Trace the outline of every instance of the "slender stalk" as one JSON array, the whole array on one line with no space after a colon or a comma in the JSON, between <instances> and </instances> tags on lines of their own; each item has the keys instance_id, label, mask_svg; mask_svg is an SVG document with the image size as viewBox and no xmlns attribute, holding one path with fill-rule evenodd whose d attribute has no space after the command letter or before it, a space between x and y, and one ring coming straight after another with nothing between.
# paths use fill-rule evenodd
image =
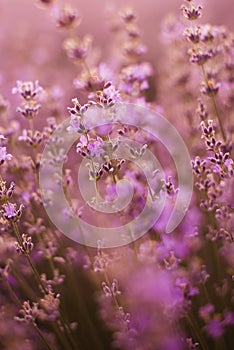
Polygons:
<instances>
[{"instance_id":1,"label":"slender stalk","mask_svg":"<svg viewBox=\"0 0 234 350\"><path fill-rule=\"evenodd\" d=\"M207 288L205 283L203 283L203 289L205 297L207 302L210 302L210 298L208 293Z\"/></svg>"},{"instance_id":2,"label":"slender stalk","mask_svg":"<svg viewBox=\"0 0 234 350\"><path fill-rule=\"evenodd\" d=\"M68 274L72 281L72 287L73 291L75 288L75 296L78 307L79 307L80 315L87 325L89 326L90 330L90 335L95 342L96 349L103 350L103 347L98 336L96 327L95 326L92 321L91 322L90 316L85 303L84 302L81 295L80 294L76 278L75 279L74 269L72 269L72 265L70 263L66 265ZM96 275L94 275L95 281L99 286L99 281L97 281Z\"/></svg>"},{"instance_id":3,"label":"slender stalk","mask_svg":"<svg viewBox=\"0 0 234 350\"><path fill-rule=\"evenodd\" d=\"M18 242L21 246L23 242L22 239L22 238L19 232L18 227L16 223L17 222L13 222L12 224L13 230L17 239Z\"/></svg>"},{"instance_id":4,"label":"slender stalk","mask_svg":"<svg viewBox=\"0 0 234 350\"><path fill-rule=\"evenodd\" d=\"M59 326L55 321L53 324L53 328L56 334L62 345L64 350L71 350L71 348L66 337L65 337L60 328L60 324Z\"/></svg>"},{"instance_id":5,"label":"slender stalk","mask_svg":"<svg viewBox=\"0 0 234 350\"><path fill-rule=\"evenodd\" d=\"M45 294L48 294L48 291L41 280L40 276L38 272L29 255L27 253L26 257L34 273L39 285L40 285L42 289ZM64 328L64 330L67 334L69 340L74 346L73 334L72 336L71 330L68 324L65 322L63 314L61 308L60 310L60 320ZM77 347L73 348L76 349L76 348Z\"/></svg>"},{"instance_id":6,"label":"slender stalk","mask_svg":"<svg viewBox=\"0 0 234 350\"><path fill-rule=\"evenodd\" d=\"M202 350L209 350L209 349L203 336L199 331L199 329L197 325L196 321L193 317L191 314L191 316L187 315L187 319L191 328L193 331L195 336L200 344L202 348Z\"/></svg>"},{"instance_id":7,"label":"slender stalk","mask_svg":"<svg viewBox=\"0 0 234 350\"><path fill-rule=\"evenodd\" d=\"M34 264L31 259L30 255L27 253L26 252L25 256L31 268L38 283L41 287L44 293L47 294L48 294L48 292L46 288L41 280L40 276ZM16 223L17 222L13 222L13 230L17 239L18 242L21 246L23 242L19 232L18 227Z\"/></svg>"},{"instance_id":8,"label":"slender stalk","mask_svg":"<svg viewBox=\"0 0 234 350\"><path fill-rule=\"evenodd\" d=\"M117 182L115 175L116 174L112 174L112 178L114 183L116 184Z\"/></svg>"},{"instance_id":9,"label":"slender stalk","mask_svg":"<svg viewBox=\"0 0 234 350\"><path fill-rule=\"evenodd\" d=\"M33 324L34 328L42 341L46 347L46 349L51 350L53 350L42 333L35 322Z\"/></svg>"},{"instance_id":10,"label":"slender stalk","mask_svg":"<svg viewBox=\"0 0 234 350\"><path fill-rule=\"evenodd\" d=\"M21 309L22 305L18 297L14 291L9 283L9 282L6 278L6 286L8 290L10 295L11 295L13 300L17 306Z\"/></svg>"},{"instance_id":11,"label":"slender stalk","mask_svg":"<svg viewBox=\"0 0 234 350\"><path fill-rule=\"evenodd\" d=\"M41 280L40 276L36 268L31 259L29 254L26 254L26 258L32 270L33 271L38 283L41 287L44 293L47 294L48 294L48 291Z\"/></svg>"},{"instance_id":12,"label":"slender stalk","mask_svg":"<svg viewBox=\"0 0 234 350\"><path fill-rule=\"evenodd\" d=\"M138 253L137 244L134 236L133 235L131 230L128 225L126 226L129 234L132 240L132 243L131 243L133 247L134 252L136 260L138 261Z\"/></svg>"},{"instance_id":13,"label":"slender stalk","mask_svg":"<svg viewBox=\"0 0 234 350\"><path fill-rule=\"evenodd\" d=\"M7 279L6 282L6 286L15 303L19 308L20 310L22 307L22 305L18 297L10 285ZM48 350L53 350L50 346L46 339L45 338L35 322L34 321L33 325L37 333L44 344Z\"/></svg>"},{"instance_id":14,"label":"slender stalk","mask_svg":"<svg viewBox=\"0 0 234 350\"><path fill-rule=\"evenodd\" d=\"M89 67L85 59L83 59L82 62L83 67L85 71L86 71L90 78L92 78L92 75Z\"/></svg>"},{"instance_id":15,"label":"slender stalk","mask_svg":"<svg viewBox=\"0 0 234 350\"><path fill-rule=\"evenodd\" d=\"M23 290L31 299L34 299L38 296L29 284L27 280L27 279L24 278L24 276L20 275L18 271L12 266L11 265L11 270L13 275L18 281L20 285Z\"/></svg>"},{"instance_id":16,"label":"slender stalk","mask_svg":"<svg viewBox=\"0 0 234 350\"><path fill-rule=\"evenodd\" d=\"M60 309L60 320L62 325L64 329L68 334L68 339L71 345L74 350L79 350L80 348L76 342L75 341L73 337L71 328L70 327L65 320L63 315Z\"/></svg>"},{"instance_id":17,"label":"slender stalk","mask_svg":"<svg viewBox=\"0 0 234 350\"><path fill-rule=\"evenodd\" d=\"M216 115L218 119L219 124L221 132L224 142L226 142L226 136L222 122L221 117L217 104L216 99L214 95L212 95L211 98L214 108ZM201 66L204 79L207 86L208 86L208 81L206 72L205 68L205 64L202 64ZM192 23L192 29L195 36L195 30L193 22ZM199 45L200 44L195 44L196 49Z\"/></svg>"},{"instance_id":18,"label":"slender stalk","mask_svg":"<svg viewBox=\"0 0 234 350\"><path fill-rule=\"evenodd\" d=\"M29 126L33 133L34 130L33 119L29 119Z\"/></svg>"},{"instance_id":19,"label":"slender stalk","mask_svg":"<svg viewBox=\"0 0 234 350\"><path fill-rule=\"evenodd\" d=\"M219 124L222 136L224 141L226 142L226 136L222 122L220 112L219 112L215 96L213 95L212 94L211 98L214 108L216 115L218 119ZM201 65L204 78L205 81L208 86L208 84L207 74L206 73L204 64L202 65Z\"/></svg>"}]
</instances>

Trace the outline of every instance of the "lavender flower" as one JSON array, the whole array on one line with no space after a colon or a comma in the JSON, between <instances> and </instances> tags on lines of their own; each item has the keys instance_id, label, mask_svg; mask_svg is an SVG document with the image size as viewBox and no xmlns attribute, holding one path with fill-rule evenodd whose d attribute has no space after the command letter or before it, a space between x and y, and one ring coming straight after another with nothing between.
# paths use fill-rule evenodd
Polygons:
<instances>
[{"instance_id":1,"label":"lavender flower","mask_svg":"<svg viewBox=\"0 0 234 350\"><path fill-rule=\"evenodd\" d=\"M188 5L190 6L185 6L184 4L181 8L183 12L184 17L188 19L189 20L196 20L201 17L201 13L202 7L203 6L199 5L197 7L192 3ZM189 0L188 2L190 2Z\"/></svg>"},{"instance_id":2,"label":"lavender flower","mask_svg":"<svg viewBox=\"0 0 234 350\"><path fill-rule=\"evenodd\" d=\"M81 18L77 11L70 6L68 5L66 5L60 8L58 7L54 7L53 10L52 14L56 22L57 27L60 28L64 29L73 28L79 25Z\"/></svg>"},{"instance_id":3,"label":"lavender flower","mask_svg":"<svg viewBox=\"0 0 234 350\"><path fill-rule=\"evenodd\" d=\"M33 249L34 245L32 241L32 237L27 235L28 234L23 234L22 237L22 244L16 243L16 249L19 254L29 254Z\"/></svg>"},{"instance_id":4,"label":"lavender flower","mask_svg":"<svg viewBox=\"0 0 234 350\"><path fill-rule=\"evenodd\" d=\"M7 153L6 147L0 147L0 165L1 165L7 160L11 160L13 156L11 154Z\"/></svg>"},{"instance_id":5,"label":"lavender flower","mask_svg":"<svg viewBox=\"0 0 234 350\"><path fill-rule=\"evenodd\" d=\"M68 38L64 43L64 48L68 56L71 60L76 61L84 60L86 57L92 41L90 36L86 36L81 40L80 40L72 38Z\"/></svg>"},{"instance_id":6,"label":"lavender flower","mask_svg":"<svg viewBox=\"0 0 234 350\"><path fill-rule=\"evenodd\" d=\"M12 221L10 220L16 221L21 217L24 205L23 207L22 203L19 208L20 209L16 209L16 205L10 202L3 205L3 210L1 210L2 214L7 220Z\"/></svg>"},{"instance_id":7,"label":"lavender flower","mask_svg":"<svg viewBox=\"0 0 234 350\"><path fill-rule=\"evenodd\" d=\"M28 324L34 323L36 319L38 316L38 305L37 303L33 303L31 306L29 301L25 301L22 306L22 308L19 312L20 316L15 317L16 321L20 322L21 323L30 323Z\"/></svg>"},{"instance_id":8,"label":"lavender flower","mask_svg":"<svg viewBox=\"0 0 234 350\"><path fill-rule=\"evenodd\" d=\"M39 314L38 312L38 316L41 320L45 320L50 322L55 320L58 319L59 315L60 295L52 292L49 292L45 297L41 299L39 303L40 303L41 308Z\"/></svg>"},{"instance_id":9,"label":"lavender flower","mask_svg":"<svg viewBox=\"0 0 234 350\"><path fill-rule=\"evenodd\" d=\"M12 89L12 93L15 94L19 93L25 100L32 100L41 93L43 92L43 88L40 86L38 81L34 81L36 82L34 83L30 81L23 82L18 80L17 82L17 86Z\"/></svg>"}]
</instances>

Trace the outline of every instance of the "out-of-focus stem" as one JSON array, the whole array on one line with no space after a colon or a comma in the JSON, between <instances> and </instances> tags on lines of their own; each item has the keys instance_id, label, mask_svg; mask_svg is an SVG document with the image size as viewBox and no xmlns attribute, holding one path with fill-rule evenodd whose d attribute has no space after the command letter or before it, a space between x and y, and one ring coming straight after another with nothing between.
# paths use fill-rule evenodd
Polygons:
<instances>
[{"instance_id":1,"label":"out-of-focus stem","mask_svg":"<svg viewBox=\"0 0 234 350\"><path fill-rule=\"evenodd\" d=\"M29 254L26 254L26 258L37 280L39 285L40 285L42 289L45 294L48 294L48 292L46 288L41 280L40 276L36 268L31 259Z\"/></svg>"},{"instance_id":2,"label":"out-of-focus stem","mask_svg":"<svg viewBox=\"0 0 234 350\"><path fill-rule=\"evenodd\" d=\"M9 292L9 293L12 297L12 298L17 306L20 308L22 307L22 305L18 297L15 293L8 281L6 278L6 286Z\"/></svg>"},{"instance_id":3,"label":"out-of-focus stem","mask_svg":"<svg viewBox=\"0 0 234 350\"><path fill-rule=\"evenodd\" d=\"M84 69L84 71L85 69L91 79L92 75L89 67L85 59L84 60L83 58L82 63Z\"/></svg>"},{"instance_id":4,"label":"out-of-focus stem","mask_svg":"<svg viewBox=\"0 0 234 350\"><path fill-rule=\"evenodd\" d=\"M19 308L20 310L22 307L22 305L18 297L15 293L11 286L10 285L7 279L6 282L6 286L15 303ZM46 339L45 338L35 322L34 321L33 325L37 333L48 350L53 350L50 346Z\"/></svg>"},{"instance_id":5,"label":"out-of-focus stem","mask_svg":"<svg viewBox=\"0 0 234 350\"><path fill-rule=\"evenodd\" d=\"M38 283L41 287L44 293L47 294L48 294L48 292L46 288L41 280L40 276L34 264L31 259L30 255L27 253L26 252L25 256L31 268ZM22 245L23 242L19 232L18 227L16 223L17 222L13 222L13 229L16 237L19 244Z\"/></svg>"},{"instance_id":6,"label":"out-of-focus stem","mask_svg":"<svg viewBox=\"0 0 234 350\"><path fill-rule=\"evenodd\" d=\"M64 350L71 350L71 348L69 344L67 339L61 331L60 326L59 327L58 323L54 322L53 324L53 328L56 334L62 345Z\"/></svg>"},{"instance_id":7,"label":"out-of-focus stem","mask_svg":"<svg viewBox=\"0 0 234 350\"><path fill-rule=\"evenodd\" d=\"M68 339L72 347L72 349L76 350L80 350L80 346L78 346L78 345L75 341L73 337L72 331L69 325L65 320L63 316L63 314L60 309L60 320L62 325L64 329L68 334Z\"/></svg>"},{"instance_id":8,"label":"out-of-focus stem","mask_svg":"<svg viewBox=\"0 0 234 350\"><path fill-rule=\"evenodd\" d=\"M80 295L79 286L78 286L76 277L74 273L74 270L71 263L68 263L66 267L70 278L72 279L72 285L73 291L75 288L75 293L76 297L77 305L79 308L81 315L85 322L89 326L90 330L90 334L95 342L96 349L99 350L103 350L103 347L98 336L97 331L95 326L92 322L89 315L86 305L82 299L82 295ZM97 279L95 275L94 274L95 281L97 284Z\"/></svg>"},{"instance_id":9,"label":"out-of-focus stem","mask_svg":"<svg viewBox=\"0 0 234 350\"><path fill-rule=\"evenodd\" d=\"M29 119L29 126L32 132L34 131L33 119Z\"/></svg>"},{"instance_id":10,"label":"out-of-focus stem","mask_svg":"<svg viewBox=\"0 0 234 350\"><path fill-rule=\"evenodd\" d=\"M197 325L196 321L193 317L192 315L187 315L187 319L192 330L193 330L194 334L197 338L197 339L201 346L202 350L209 350L209 349L203 336L199 331L199 329Z\"/></svg>"},{"instance_id":11,"label":"out-of-focus stem","mask_svg":"<svg viewBox=\"0 0 234 350\"><path fill-rule=\"evenodd\" d=\"M12 264L11 269L12 273L14 277L15 278L16 278L24 292L32 299L34 299L38 296L37 295L31 286L28 282L26 278L17 271L16 268L12 267L14 266Z\"/></svg>"},{"instance_id":12,"label":"out-of-focus stem","mask_svg":"<svg viewBox=\"0 0 234 350\"><path fill-rule=\"evenodd\" d=\"M41 279L38 271L31 259L30 255L27 253L25 256L31 268L38 283L41 287L44 293L48 295L48 291ZM72 338L71 329L68 333L68 331L70 328L64 320L61 310L60 311L60 320L64 327L64 331L68 334L69 332L68 337L72 343L73 340ZM13 229L16 236L17 240L19 244L22 244L22 239L19 233L18 227L16 223L14 221L13 224ZM74 349L76 349L75 347Z\"/></svg>"},{"instance_id":13,"label":"out-of-focus stem","mask_svg":"<svg viewBox=\"0 0 234 350\"><path fill-rule=\"evenodd\" d=\"M37 333L44 344L48 350L53 350L50 346L49 344L40 330L35 322L34 321L33 325Z\"/></svg>"}]
</instances>

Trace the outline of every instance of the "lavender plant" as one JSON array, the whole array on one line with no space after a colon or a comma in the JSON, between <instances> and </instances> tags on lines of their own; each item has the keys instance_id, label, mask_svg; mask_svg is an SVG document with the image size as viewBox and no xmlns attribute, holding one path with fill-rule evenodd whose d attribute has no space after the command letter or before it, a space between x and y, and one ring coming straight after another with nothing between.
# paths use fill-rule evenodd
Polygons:
<instances>
[{"instance_id":1,"label":"lavender plant","mask_svg":"<svg viewBox=\"0 0 234 350\"><path fill-rule=\"evenodd\" d=\"M55 36L60 43L58 65L60 60L67 67L70 84L68 92L61 79L59 86L49 80L51 66L47 64L48 81L18 80L7 100L0 94L0 202L0 288L0 349L59 349L75 350L104 349L139 350L232 349L234 320L234 256L233 179L234 173L233 150L233 74L234 36L226 27L202 23L203 8L198 1L185 0L175 16L168 16L161 24L161 68L156 77L153 68L156 58L147 60L147 49L143 42L138 17L133 8L126 6L116 13L109 14L110 46L109 54L101 55L92 36L82 34L81 14L72 5L51 1L37 0L36 4L54 23ZM161 112L177 128L187 147L191 158L189 166L194 175L192 199L188 208L180 208L186 215L171 233L167 233L167 225L180 194L190 197L189 190L181 187L176 151L169 155L167 146L171 133L166 131L167 139L164 144L138 125L147 124L147 110L152 117ZM144 228L148 217L143 215L137 226L128 225L148 207L155 216L157 207L164 202L160 217L139 238L138 231ZM104 227L114 231L121 243L118 247L108 246L105 238L96 240L94 244L89 244L91 235L96 235ZM62 198L54 196L61 187L67 204L57 216L64 229L76 228L70 236L48 215ZM50 169L45 192L42 179L43 169ZM76 185L77 168L87 169L81 174L80 189ZM129 114L129 124L120 119L120 113ZM119 109L126 105L137 105L139 109ZM73 141L68 151L65 144L71 137ZM109 123L101 124L103 114ZM148 157L154 153L157 162ZM2 95L8 94L2 86ZM37 78L41 80L39 68ZM152 122L160 124L157 118Z\"/></svg>"}]
</instances>

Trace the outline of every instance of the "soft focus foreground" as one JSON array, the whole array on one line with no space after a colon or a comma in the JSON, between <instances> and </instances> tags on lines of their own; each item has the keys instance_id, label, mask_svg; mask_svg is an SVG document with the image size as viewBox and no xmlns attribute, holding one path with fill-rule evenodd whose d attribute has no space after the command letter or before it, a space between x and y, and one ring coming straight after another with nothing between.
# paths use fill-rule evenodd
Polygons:
<instances>
[{"instance_id":1,"label":"soft focus foreground","mask_svg":"<svg viewBox=\"0 0 234 350\"><path fill-rule=\"evenodd\" d=\"M204 1L167 1L159 10L152 0L143 8L138 0L133 8L124 2L102 5L81 3L79 9L76 0L68 4L53 0L2 2L0 94L0 198L1 202L0 269L0 348L8 350L73 349L81 350L102 349L139 350L232 349L234 340L234 220L233 181L234 171L233 154L234 110L234 36L230 30L233 5L208 4ZM146 115L128 111L126 124L119 116L118 105L133 104L155 115L163 115L179 132L191 157L190 164L193 191L191 199L188 181L181 184L181 173L189 174L173 147L169 129L155 138L147 129ZM56 190L61 186L68 206L58 215L61 223L67 223L74 216L77 230L71 235L60 231L48 213L53 212ZM122 242L131 243L110 249L107 238L99 239L91 247L89 243L92 231L82 232L81 220L99 229L114 229ZM136 229L129 225L146 207L157 210L158 205L162 211L159 219L154 221L142 237L138 234L148 223L148 218L143 216ZM180 210L186 217L170 234L167 229L169 218L181 194L183 194ZM47 165L54 170L46 180L47 188L41 188L43 171ZM69 151L65 150L65 139L73 136L75 141ZM101 116L104 112L110 118L105 126L101 125ZM67 120L66 132L60 135L61 125ZM84 170L80 181L76 178L83 163ZM50 150L45 159L42 155L46 146ZM83 245L76 242L76 236L82 237ZM155 162L146 157L150 154L155 155ZM86 199L91 187L95 192ZM127 227L126 237L122 232L122 227ZM88 120L91 114L96 127ZM160 128L157 117L154 124ZM123 144L125 152L119 152ZM126 199L131 194L130 204Z\"/></svg>"}]
</instances>

